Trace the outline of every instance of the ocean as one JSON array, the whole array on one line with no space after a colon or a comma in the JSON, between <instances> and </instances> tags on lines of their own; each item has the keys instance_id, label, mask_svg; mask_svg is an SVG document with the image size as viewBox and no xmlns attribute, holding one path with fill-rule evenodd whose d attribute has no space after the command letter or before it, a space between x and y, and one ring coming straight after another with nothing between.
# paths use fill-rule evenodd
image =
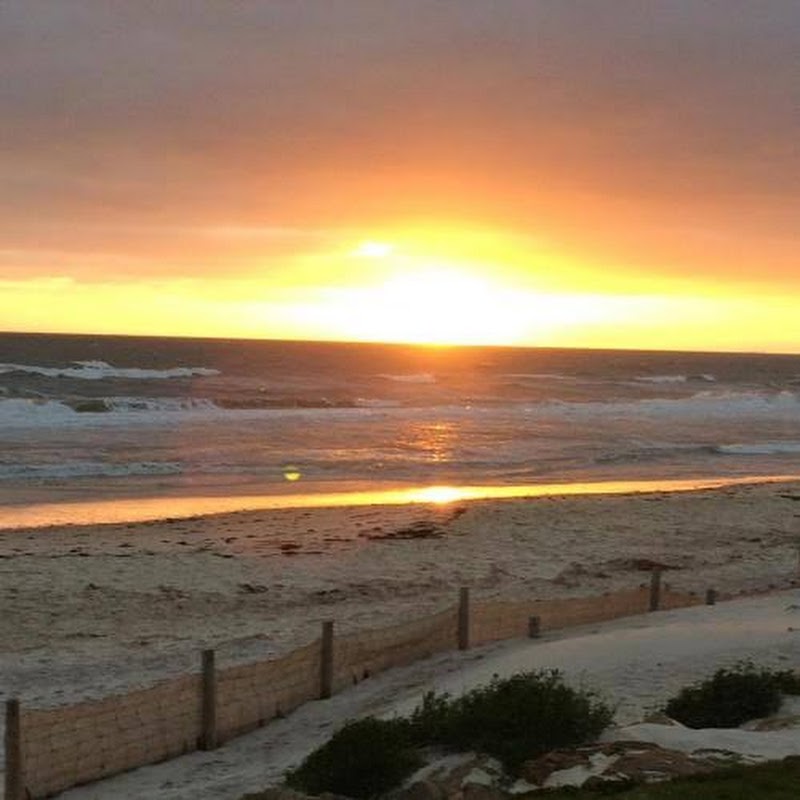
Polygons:
<instances>
[{"instance_id":1,"label":"ocean","mask_svg":"<svg viewBox=\"0 0 800 800\"><path fill-rule=\"evenodd\" d=\"M800 472L800 356L573 350L483 347L431 347L360 344L23 334L1 334L0 343L0 493L3 506L30 502L30 497L81 500L119 495L288 493L350 486L465 485L534 485L549 483L785 475Z\"/></svg>"}]
</instances>

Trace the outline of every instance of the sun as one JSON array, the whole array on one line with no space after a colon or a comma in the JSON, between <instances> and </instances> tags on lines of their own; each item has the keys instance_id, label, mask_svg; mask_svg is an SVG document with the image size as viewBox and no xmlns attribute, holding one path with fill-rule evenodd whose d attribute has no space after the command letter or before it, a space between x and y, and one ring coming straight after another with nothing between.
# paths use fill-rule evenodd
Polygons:
<instances>
[{"instance_id":1,"label":"sun","mask_svg":"<svg viewBox=\"0 0 800 800\"><path fill-rule=\"evenodd\" d=\"M394 247L392 244L386 242L372 241L364 241L357 246L352 252L352 256L367 258L384 258L392 254Z\"/></svg>"},{"instance_id":2,"label":"sun","mask_svg":"<svg viewBox=\"0 0 800 800\"><path fill-rule=\"evenodd\" d=\"M486 278L451 266L428 265L415 263L391 274L378 284L356 289L339 291L333 303L339 310L338 328L345 328L345 335L357 339L439 345L474 344L502 344L516 341L528 309L520 309L520 296Z\"/></svg>"},{"instance_id":3,"label":"sun","mask_svg":"<svg viewBox=\"0 0 800 800\"><path fill-rule=\"evenodd\" d=\"M325 276L325 282L286 303L279 318L300 338L415 344L431 346L553 344L555 337L588 330L631 313L629 303L598 295L553 291L544 278L531 277L530 269L523 274L509 267L511 247L495 242L496 258L490 243L448 230L437 236L413 236L390 230L357 240L340 240L334 251L321 253L308 262L309 274ZM253 316L263 317L263 303L254 304ZM545 276L560 262L554 261L541 271Z\"/></svg>"},{"instance_id":4,"label":"sun","mask_svg":"<svg viewBox=\"0 0 800 800\"><path fill-rule=\"evenodd\" d=\"M446 486L431 486L422 489L416 490L412 493L412 500L419 502L426 502L438 505L445 505L468 497L468 492L458 487Z\"/></svg>"}]
</instances>

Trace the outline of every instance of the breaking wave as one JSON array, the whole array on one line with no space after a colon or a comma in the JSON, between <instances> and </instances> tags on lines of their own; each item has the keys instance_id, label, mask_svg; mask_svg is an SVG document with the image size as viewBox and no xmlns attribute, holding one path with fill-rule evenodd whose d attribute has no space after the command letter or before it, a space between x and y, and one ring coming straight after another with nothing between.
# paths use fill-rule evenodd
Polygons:
<instances>
[{"instance_id":1,"label":"breaking wave","mask_svg":"<svg viewBox=\"0 0 800 800\"><path fill-rule=\"evenodd\" d=\"M800 442L764 442L762 443L721 445L717 448L720 453L730 455L787 455L800 454Z\"/></svg>"},{"instance_id":2,"label":"breaking wave","mask_svg":"<svg viewBox=\"0 0 800 800\"><path fill-rule=\"evenodd\" d=\"M693 382L710 383L716 382L715 376L708 374L679 375L665 375L637 376L634 380L639 383L662 384L680 384Z\"/></svg>"},{"instance_id":3,"label":"breaking wave","mask_svg":"<svg viewBox=\"0 0 800 800\"><path fill-rule=\"evenodd\" d=\"M76 361L65 367L53 367L8 363L0 363L0 374L18 372L57 378L70 378L86 380L102 380L112 378L119 378L133 380L146 380L217 376L221 371L204 367L177 367L166 369L128 368L117 368L103 361Z\"/></svg>"},{"instance_id":4,"label":"breaking wave","mask_svg":"<svg viewBox=\"0 0 800 800\"><path fill-rule=\"evenodd\" d=\"M669 418L670 417L706 415L709 419L742 416L790 416L800 421L800 399L794 392L784 391L770 394L754 392L712 392L708 391L681 398L651 398L632 401L575 403L558 401L529 406L530 412L546 407L557 413L578 416L619 416L631 414Z\"/></svg>"},{"instance_id":5,"label":"breaking wave","mask_svg":"<svg viewBox=\"0 0 800 800\"><path fill-rule=\"evenodd\" d=\"M436 377L430 373L416 373L414 374L380 374L379 377L385 380L401 383L416 384L436 384Z\"/></svg>"},{"instance_id":6,"label":"breaking wave","mask_svg":"<svg viewBox=\"0 0 800 800\"><path fill-rule=\"evenodd\" d=\"M95 462L74 461L55 464L0 464L0 480L22 480L111 477L159 476L180 474L183 470L181 464L174 462L136 462L119 464Z\"/></svg>"}]
</instances>

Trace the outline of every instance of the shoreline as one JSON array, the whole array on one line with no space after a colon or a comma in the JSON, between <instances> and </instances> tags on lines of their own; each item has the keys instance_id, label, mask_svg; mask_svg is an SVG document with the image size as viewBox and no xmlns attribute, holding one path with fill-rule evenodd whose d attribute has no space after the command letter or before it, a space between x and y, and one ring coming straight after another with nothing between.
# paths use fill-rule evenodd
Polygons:
<instances>
[{"instance_id":1,"label":"shoreline","mask_svg":"<svg viewBox=\"0 0 800 800\"><path fill-rule=\"evenodd\" d=\"M230 493L231 486L217 487L217 491L197 495L168 492L155 497L140 493L127 496L89 500L79 499L42 502L53 491L48 487L13 487L9 496L12 502L0 506L0 535L8 531L48 528L60 526L85 526L184 520L258 511L295 510L322 508L355 508L367 506L430 505L445 507L449 504L479 500L530 499L548 497L605 496L704 491L732 486L757 486L765 484L789 484L800 482L800 474L774 475L725 476L636 480L577 481L541 484L491 485L444 485L402 486L358 482L334 483L338 491L329 491L330 483L304 484L302 492L284 493L281 486L267 494L261 485L258 493ZM129 492L137 487L127 486Z\"/></svg>"},{"instance_id":2,"label":"shoreline","mask_svg":"<svg viewBox=\"0 0 800 800\"><path fill-rule=\"evenodd\" d=\"M36 705L100 696L196 668L199 650L214 647L226 664L284 653L317 637L322 621L333 620L341 633L383 626L421 616L454 604L460 588L468 585L476 599L541 599L599 595L644 583L654 565L664 568L664 580L678 591L750 592L797 577L800 481L784 483L735 484L709 490L618 495L563 495L421 504L270 509L129 523L8 530L0 534L0 583L5 613L0 617L0 696L16 695Z\"/></svg>"}]
</instances>

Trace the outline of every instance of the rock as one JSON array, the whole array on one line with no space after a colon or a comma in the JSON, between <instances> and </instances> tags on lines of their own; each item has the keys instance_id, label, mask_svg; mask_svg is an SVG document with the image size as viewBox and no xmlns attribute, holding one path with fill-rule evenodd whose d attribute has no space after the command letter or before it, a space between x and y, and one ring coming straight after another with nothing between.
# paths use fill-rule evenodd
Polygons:
<instances>
[{"instance_id":1,"label":"rock","mask_svg":"<svg viewBox=\"0 0 800 800\"><path fill-rule=\"evenodd\" d=\"M601 777L615 777L619 780L639 782L649 782L708 773L718 768L717 764L703 758L698 758L681 752L659 748L638 751L632 750L620 756L613 764L609 774L605 771Z\"/></svg>"},{"instance_id":2,"label":"rock","mask_svg":"<svg viewBox=\"0 0 800 800\"><path fill-rule=\"evenodd\" d=\"M440 785L430 780L423 779L415 781L407 786L394 790L385 796L385 800L443 800L446 796Z\"/></svg>"},{"instance_id":3,"label":"rock","mask_svg":"<svg viewBox=\"0 0 800 800\"><path fill-rule=\"evenodd\" d=\"M506 800L507 795L499 787L495 786L471 783L466 783L463 789L463 800Z\"/></svg>"},{"instance_id":4,"label":"rock","mask_svg":"<svg viewBox=\"0 0 800 800\"><path fill-rule=\"evenodd\" d=\"M571 750L556 750L524 763L520 770L520 777L529 783L539 786L543 786L547 779L553 772L562 771L577 766L589 767L589 754L583 748Z\"/></svg>"},{"instance_id":5,"label":"rock","mask_svg":"<svg viewBox=\"0 0 800 800\"><path fill-rule=\"evenodd\" d=\"M639 751L660 749L659 745L651 742L632 740L623 740L621 739L599 745L597 749L607 755L621 754L631 750Z\"/></svg>"},{"instance_id":6,"label":"rock","mask_svg":"<svg viewBox=\"0 0 800 800\"><path fill-rule=\"evenodd\" d=\"M493 772L491 773L480 767L476 767L469 772L462 780L462 788L468 785L485 786L491 786L499 776Z\"/></svg>"},{"instance_id":7,"label":"rock","mask_svg":"<svg viewBox=\"0 0 800 800\"><path fill-rule=\"evenodd\" d=\"M286 786L281 785L269 788L263 791L243 796L240 800L311 800L310 796L296 791Z\"/></svg>"},{"instance_id":8,"label":"rock","mask_svg":"<svg viewBox=\"0 0 800 800\"><path fill-rule=\"evenodd\" d=\"M317 800L353 800L348 797L343 795L339 795L331 792L324 792L317 796Z\"/></svg>"},{"instance_id":9,"label":"rock","mask_svg":"<svg viewBox=\"0 0 800 800\"><path fill-rule=\"evenodd\" d=\"M623 740L573 749L553 751L523 764L521 775L525 781L547 788L570 785L580 786L597 785L604 783L648 782L669 779L673 777L705 774L719 767L719 760L699 754L689 755L681 752L665 749L653 743Z\"/></svg>"},{"instance_id":10,"label":"rock","mask_svg":"<svg viewBox=\"0 0 800 800\"><path fill-rule=\"evenodd\" d=\"M772 731L796 728L800 727L800 715L793 715L789 716L779 716L766 718L758 721L749 729L757 731ZM749 725L744 728L748 729Z\"/></svg>"},{"instance_id":11,"label":"rock","mask_svg":"<svg viewBox=\"0 0 800 800\"><path fill-rule=\"evenodd\" d=\"M645 717L643 721L646 723L650 723L669 726L676 726L681 727L681 723L669 717L662 712L658 711L659 712L654 712Z\"/></svg>"},{"instance_id":12,"label":"rock","mask_svg":"<svg viewBox=\"0 0 800 800\"><path fill-rule=\"evenodd\" d=\"M494 791L506 777L501 764L490 756L470 754L451 754L429 764L416 775L416 782L429 782L439 788L442 797L451 800L460 800L468 795L474 800L492 800L482 789ZM435 798L428 798L425 800L435 800Z\"/></svg>"}]
</instances>

